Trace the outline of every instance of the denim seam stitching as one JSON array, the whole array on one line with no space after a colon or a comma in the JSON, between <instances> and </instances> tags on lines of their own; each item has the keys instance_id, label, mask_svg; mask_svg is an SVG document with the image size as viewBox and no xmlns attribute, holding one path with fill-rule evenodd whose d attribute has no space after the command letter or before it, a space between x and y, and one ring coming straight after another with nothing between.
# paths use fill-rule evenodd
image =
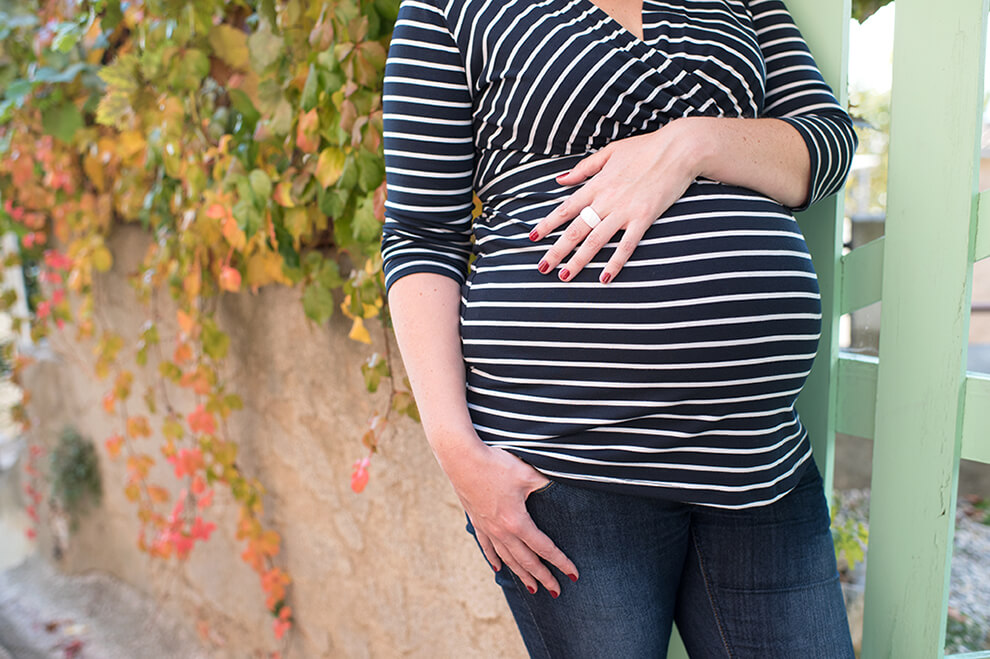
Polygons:
<instances>
[{"instance_id":1,"label":"denim seam stitching","mask_svg":"<svg viewBox=\"0 0 990 659\"><path fill-rule=\"evenodd\" d=\"M540 625L536 623L536 620L531 603L527 597L533 597L520 578L513 572L511 572L517 588L522 595L521 600L525 603L526 609L533 623L532 627L536 629L543 651L545 657L550 658L551 656L548 645L544 637ZM525 594L521 593L525 589Z\"/></svg>"},{"instance_id":2,"label":"denim seam stitching","mask_svg":"<svg viewBox=\"0 0 990 659\"><path fill-rule=\"evenodd\" d=\"M698 540L696 532L692 529L691 533L694 541L694 549L699 562L701 575L705 584L705 588L720 637L727 655L731 659L732 653L729 647L725 632L712 592L711 586Z\"/></svg>"}]
</instances>

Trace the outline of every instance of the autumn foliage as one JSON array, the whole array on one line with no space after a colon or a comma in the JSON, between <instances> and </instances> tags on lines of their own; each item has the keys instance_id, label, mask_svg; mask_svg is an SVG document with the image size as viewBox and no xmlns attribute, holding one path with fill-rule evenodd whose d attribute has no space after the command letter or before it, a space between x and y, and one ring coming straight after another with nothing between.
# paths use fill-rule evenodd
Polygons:
<instances>
[{"instance_id":1,"label":"autumn foliage","mask_svg":"<svg viewBox=\"0 0 990 659\"><path fill-rule=\"evenodd\" d=\"M18 2L18 13L0 13L0 227L18 235L23 262L37 265L38 290L32 291L32 337L71 329L76 340L94 344L94 371L103 383L102 410L118 420L118 430L101 441L109 456L126 464L125 494L136 504L141 530L136 545L154 557L183 560L217 528L208 518L215 488L227 488L240 507L236 537L244 544L241 558L257 572L278 639L291 629L290 577L279 565L280 535L262 523L265 488L238 465L238 441L225 421L244 404L221 375L230 339L214 318L217 296L248 293L270 284L297 287L306 317L322 325L338 310L350 319L353 340L372 342L365 321L384 315L379 242L385 202L381 104L382 70L398 0L258 1L82 1ZM113 266L107 238L122 223L139 224L154 237L139 269L129 278L148 315L139 337L130 344L112 328L100 326L93 293L94 275ZM362 368L368 391L389 386L389 407L371 420L363 441L370 456L394 415L417 416L407 385L394 382L386 340L383 357L375 354ZM182 485L173 488L152 481L151 468L163 458ZM178 333L162 337L161 295L170 296ZM132 357L155 385L133 392L134 373L120 365ZM351 484L358 493L368 484L367 457L355 463ZM193 394L193 409L180 409L169 396L178 387ZM40 502L36 485L30 485L32 506ZM27 363L16 358L15 376ZM19 421L30 424L22 407Z\"/></svg>"}]
</instances>

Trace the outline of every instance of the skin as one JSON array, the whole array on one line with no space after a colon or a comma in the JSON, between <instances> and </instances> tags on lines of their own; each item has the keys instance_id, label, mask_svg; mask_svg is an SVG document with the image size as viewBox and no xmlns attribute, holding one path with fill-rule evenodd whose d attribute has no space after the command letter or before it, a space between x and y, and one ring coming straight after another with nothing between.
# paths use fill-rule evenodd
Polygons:
<instances>
[{"instance_id":1,"label":"skin","mask_svg":"<svg viewBox=\"0 0 990 659\"><path fill-rule=\"evenodd\" d=\"M674 120L655 132L618 140L581 161L573 170L557 178L560 185L586 184L539 223L530 238L538 240L565 224L569 226L541 260L542 272L550 272L562 263L558 276L567 282L620 230L624 231L618 249L600 275L609 281L617 275L652 222L672 205L698 176L754 189L788 206L797 206L807 198L810 184L810 157L801 135L786 122L771 118L747 119L698 117ZM464 367L459 334L460 286L456 281L438 274L416 273L398 279L389 291L389 303L396 336L431 448L473 524L484 553L494 570L507 565L533 593L541 585L555 597L560 593L559 574L578 580L579 569L534 523L525 508L526 497L550 481L539 472L507 451L486 446L475 433L466 404ZM637 35L642 37L641 1L597 0L597 4ZM591 204L603 220L593 231L577 215L586 206Z\"/></svg>"}]
</instances>

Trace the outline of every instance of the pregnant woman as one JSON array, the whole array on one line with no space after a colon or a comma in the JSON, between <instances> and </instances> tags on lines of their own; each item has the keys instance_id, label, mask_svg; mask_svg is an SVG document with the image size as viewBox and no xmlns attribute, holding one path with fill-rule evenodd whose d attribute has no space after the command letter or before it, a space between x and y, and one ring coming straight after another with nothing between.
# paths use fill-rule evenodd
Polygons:
<instances>
[{"instance_id":1,"label":"pregnant woman","mask_svg":"<svg viewBox=\"0 0 990 659\"><path fill-rule=\"evenodd\" d=\"M674 620L693 657L853 657L821 479L794 405L815 356L820 333L820 300L815 272L793 213L842 188L857 143L849 117L836 101L781 0L402 0L388 57L383 100L388 195L382 254L395 331L432 449L468 514L469 527L496 576L533 657L663 657ZM472 221L473 193L481 200L481 215Z\"/></svg>"}]
</instances>

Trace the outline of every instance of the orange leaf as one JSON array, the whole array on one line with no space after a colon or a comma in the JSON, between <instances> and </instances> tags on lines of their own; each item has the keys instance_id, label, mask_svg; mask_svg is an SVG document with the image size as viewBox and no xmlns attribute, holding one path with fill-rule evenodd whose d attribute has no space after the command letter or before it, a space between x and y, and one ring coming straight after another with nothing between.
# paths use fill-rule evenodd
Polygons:
<instances>
[{"instance_id":1,"label":"orange leaf","mask_svg":"<svg viewBox=\"0 0 990 659\"><path fill-rule=\"evenodd\" d=\"M135 438L146 437L151 435L151 431L148 420L145 416L133 416L128 418L126 424L127 430L127 434Z\"/></svg>"},{"instance_id":2,"label":"orange leaf","mask_svg":"<svg viewBox=\"0 0 990 659\"><path fill-rule=\"evenodd\" d=\"M191 336L196 325L196 321L191 315L180 309L177 312L177 321L180 328L187 336Z\"/></svg>"},{"instance_id":3,"label":"orange leaf","mask_svg":"<svg viewBox=\"0 0 990 659\"><path fill-rule=\"evenodd\" d=\"M102 400L102 404L105 411L109 414L113 414L115 406L116 397L113 391L109 391L103 396Z\"/></svg>"},{"instance_id":4,"label":"orange leaf","mask_svg":"<svg viewBox=\"0 0 990 659\"><path fill-rule=\"evenodd\" d=\"M169 501L169 491L162 486L148 485L148 493L152 501L156 503L163 503Z\"/></svg>"},{"instance_id":5,"label":"orange leaf","mask_svg":"<svg viewBox=\"0 0 990 659\"><path fill-rule=\"evenodd\" d=\"M125 439L119 435L115 434L107 439L105 443L106 448L111 458L115 458L119 456L122 445Z\"/></svg>"},{"instance_id":6,"label":"orange leaf","mask_svg":"<svg viewBox=\"0 0 990 659\"><path fill-rule=\"evenodd\" d=\"M202 403L197 405L196 409L187 416L187 421L191 431L194 433L213 434L216 429L215 420L212 413L206 411Z\"/></svg>"},{"instance_id":7,"label":"orange leaf","mask_svg":"<svg viewBox=\"0 0 990 659\"><path fill-rule=\"evenodd\" d=\"M296 143L297 148L307 153L315 153L319 147L320 139L318 134L319 122L319 117L316 107L311 110L303 113L299 117L297 128Z\"/></svg>"},{"instance_id":8,"label":"orange leaf","mask_svg":"<svg viewBox=\"0 0 990 659\"><path fill-rule=\"evenodd\" d=\"M182 364L190 361L193 357L192 349L189 343L183 341L177 345L173 353L172 360L177 364Z\"/></svg>"}]
</instances>

